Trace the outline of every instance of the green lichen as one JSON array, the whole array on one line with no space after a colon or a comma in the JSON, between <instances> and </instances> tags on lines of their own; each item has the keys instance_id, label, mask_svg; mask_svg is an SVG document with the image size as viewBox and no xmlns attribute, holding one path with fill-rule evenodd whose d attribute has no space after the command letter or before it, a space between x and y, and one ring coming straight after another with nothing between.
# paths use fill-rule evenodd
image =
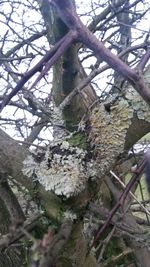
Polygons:
<instances>
[{"instance_id":1,"label":"green lichen","mask_svg":"<svg viewBox=\"0 0 150 267\"><path fill-rule=\"evenodd\" d=\"M74 132L68 140L69 144L74 147L78 147L84 150L88 149L87 148L87 138L84 132Z\"/></svg>"},{"instance_id":2,"label":"green lichen","mask_svg":"<svg viewBox=\"0 0 150 267\"><path fill-rule=\"evenodd\" d=\"M129 104L132 105L132 110L133 108L134 114L135 112L139 120L144 120L148 122L150 122L150 111L149 106L135 90L131 87L129 87L127 92L126 94L126 98Z\"/></svg>"},{"instance_id":3,"label":"green lichen","mask_svg":"<svg viewBox=\"0 0 150 267\"><path fill-rule=\"evenodd\" d=\"M131 124L131 120L133 116L133 110L127 101L122 98L119 102L112 105L110 111L106 111L104 103L93 109L90 118L90 126L91 130L89 134L89 139L91 144L94 148L94 154L96 158L97 163L99 164L100 174L104 175L109 168L113 166L118 155L124 152L124 148L126 137L127 132Z\"/></svg>"},{"instance_id":4,"label":"green lichen","mask_svg":"<svg viewBox=\"0 0 150 267\"><path fill-rule=\"evenodd\" d=\"M76 131L78 127L78 124L82 117L85 111L85 107L84 109L83 104L78 101L78 104L75 98L71 103L71 104L65 107L63 111L63 118L65 122L67 130L69 130L71 132Z\"/></svg>"},{"instance_id":5,"label":"green lichen","mask_svg":"<svg viewBox=\"0 0 150 267\"><path fill-rule=\"evenodd\" d=\"M143 99L133 88L131 85L129 85L126 91L126 96L125 94L126 99L131 106L132 104L132 108L136 114L139 120L144 120L148 122L150 122L150 110L149 106ZM144 73L144 77L145 83L149 88L150 90L150 65L149 65Z\"/></svg>"},{"instance_id":6,"label":"green lichen","mask_svg":"<svg viewBox=\"0 0 150 267\"><path fill-rule=\"evenodd\" d=\"M100 171L100 175L104 175L110 168L112 168L116 161L118 156L125 152L125 150L130 148L144 135L150 130L150 110L149 106L135 90L129 85L123 95L122 95L115 101L109 101L99 104L92 111L89 117L90 125L89 141L94 148L94 155L99 166ZM150 85L150 77L149 72L150 66L144 74L145 79L148 86ZM109 104L110 108L105 108Z\"/></svg>"}]
</instances>

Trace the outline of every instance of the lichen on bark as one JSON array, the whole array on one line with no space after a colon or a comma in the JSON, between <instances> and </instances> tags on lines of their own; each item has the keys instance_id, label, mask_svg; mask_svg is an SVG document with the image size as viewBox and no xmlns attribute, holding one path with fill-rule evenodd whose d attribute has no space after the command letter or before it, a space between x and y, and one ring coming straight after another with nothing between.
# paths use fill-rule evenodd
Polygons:
<instances>
[{"instance_id":1,"label":"lichen on bark","mask_svg":"<svg viewBox=\"0 0 150 267\"><path fill-rule=\"evenodd\" d=\"M143 136L150 131L150 110L149 106L137 92L130 85L126 87L126 91L121 93L120 97L113 101L109 99L102 103L98 103L89 114L89 141L93 147L93 156L98 164L99 168L99 172L100 176L106 174L106 172L112 168L116 161L119 156L129 149ZM150 78L149 74L150 72L150 68L149 67L144 74L145 80L149 86Z\"/></svg>"},{"instance_id":2,"label":"lichen on bark","mask_svg":"<svg viewBox=\"0 0 150 267\"><path fill-rule=\"evenodd\" d=\"M44 187L46 190L53 191L57 195L61 195L67 197L75 196L86 188L88 179L93 177L95 174L93 168L92 170L93 163L92 159L88 155L88 151L77 146L70 145L69 140L65 139L61 141L55 141L50 144L48 148L44 158L40 162L36 162L32 156L29 156L24 162L24 174L37 179Z\"/></svg>"}]
</instances>

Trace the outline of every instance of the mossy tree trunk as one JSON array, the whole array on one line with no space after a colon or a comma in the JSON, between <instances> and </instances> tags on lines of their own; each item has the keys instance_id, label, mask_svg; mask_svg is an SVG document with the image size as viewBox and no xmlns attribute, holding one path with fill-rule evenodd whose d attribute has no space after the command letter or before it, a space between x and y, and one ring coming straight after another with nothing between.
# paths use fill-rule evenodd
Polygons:
<instances>
[{"instance_id":1,"label":"mossy tree trunk","mask_svg":"<svg viewBox=\"0 0 150 267\"><path fill-rule=\"evenodd\" d=\"M143 110L147 107L149 114L149 109L140 97L129 87L129 93L126 95L120 95L119 102L118 100L112 104L111 101L98 105L89 116L90 132L88 133L90 142L94 147L93 153L97 162L97 166L100 170L99 173L100 177L104 177L105 173L117 164L117 157L122 154L127 150L139 139L150 130L149 118L144 121L140 117L137 111L138 110L137 103L142 102ZM73 44L55 65L53 68L53 98L56 106L59 106L64 99L81 81L86 76L78 57L78 44ZM89 255L90 261L87 257L87 250L86 241L82 235L83 229L82 220L74 226L75 232L74 236L74 229L70 238L66 245L64 252L57 262L56 266L71 266L72 263L75 266L97 266L93 256ZM89 84L84 90L85 94L79 95L76 96L63 111L63 117L66 124L66 128L70 131L76 130L79 122L85 112L97 97ZM53 44L60 39L69 31L67 27L57 15L54 10L48 11L49 6L46 1L42 1L41 8L42 14L47 28L49 44ZM134 255L136 256L139 266L143 261L145 267L148 266L147 259L149 257L149 253L146 249L141 250L141 258L135 249L136 245L138 248L137 242L132 241L130 245L134 250ZM127 218L129 224L138 227L130 214ZM82 199L87 203L90 197L85 194ZM120 88L122 80L119 75L119 86ZM135 128L138 128L137 135L132 133L135 132ZM82 246L80 250L75 248ZM110 204L113 199L110 198Z\"/></svg>"},{"instance_id":2,"label":"mossy tree trunk","mask_svg":"<svg viewBox=\"0 0 150 267\"><path fill-rule=\"evenodd\" d=\"M70 92L79 85L82 80L87 76L79 60L78 56L79 44L72 44L66 52L58 61L53 67L53 86L52 90L54 105L58 107L61 103ZM56 266L61 267L67 267L71 266L86 267L96 267L96 261L92 255L87 256L88 245L83 233L83 223L80 219L73 227L71 235L63 251L57 261ZM78 129L78 124L85 113L92 104L97 98L96 94L91 85L87 85L83 90L82 94L76 95L70 103L64 108L63 113L63 117L67 130L71 132ZM47 30L47 34L48 40L51 45L55 44L58 41L68 32L68 28L57 15L55 11L51 8L50 12L50 7L47 1L42 1L40 7ZM79 138L79 142L82 147L80 136ZM72 142L78 143L78 141L72 141Z\"/></svg>"}]
</instances>

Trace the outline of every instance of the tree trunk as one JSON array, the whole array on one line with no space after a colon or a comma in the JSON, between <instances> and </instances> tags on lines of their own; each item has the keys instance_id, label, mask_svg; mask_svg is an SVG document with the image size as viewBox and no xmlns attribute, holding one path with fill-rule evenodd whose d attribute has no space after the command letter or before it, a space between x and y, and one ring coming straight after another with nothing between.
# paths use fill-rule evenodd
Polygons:
<instances>
[{"instance_id":1,"label":"tree trunk","mask_svg":"<svg viewBox=\"0 0 150 267\"><path fill-rule=\"evenodd\" d=\"M119 98L113 100L107 99L104 103L99 103L87 112L83 128L86 129L86 134L81 130L67 139L62 140L48 148L45 161L35 162L36 168L32 171L37 175L37 179L46 186L53 180L55 182L59 175L65 168L65 183L58 181L53 188L48 187L54 192L45 191L44 187L39 185L37 194L48 214L56 222L62 224L67 212L71 212L76 215L70 236L55 259L54 267L97 267L96 254L94 256L89 250L86 238L84 234L84 217L88 212L89 202L98 202L98 192L102 190L102 186L105 175L117 164L119 158L138 140L150 130L150 112L149 107L139 95L133 90L131 86L127 86L125 94L124 91ZM53 99L57 107L73 89L79 85L81 81L86 75L78 58L78 48L77 44L73 44L55 65L53 69ZM32 181L23 170L23 162L29 152L22 146L20 146L7 135L0 131L1 153L0 167L2 171L7 169L7 175L12 176L29 190L31 195L34 187ZM89 107L96 99L92 86L88 85L84 89L81 95L79 93L63 111L63 116L67 130L72 131L76 130L80 120ZM50 8L47 0L39 1L41 6L41 10L47 29L50 45L59 40L69 30L66 26ZM137 266L148 267L149 262L150 252L145 248L136 240L129 240L129 246L134 250ZM21 266L20 254L17 258L15 249L10 249L5 258L2 251L0 255L0 267L7 266ZM10 223L10 214L6 208L4 202L0 199L0 229L3 234L7 233ZM135 221L133 216L129 213L122 219L133 229L140 229ZM65 190L70 180L78 185L69 195L65 194ZM76 140L77 135L81 134L81 131L85 138ZM145 73L145 77L149 78L149 68ZM86 138L86 148L81 147ZM107 197L107 192L102 191L104 198ZM75 160L70 163L69 160L71 157ZM59 157L61 164L56 164ZM55 191L58 185L59 193ZM27 166L29 172L31 166ZM100 193L100 201L103 199ZM39 172L42 177L38 177ZM73 138L73 146L71 142Z\"/></svg>"},{"instance_id":2,"label":"tree trunk","mask_svg":"<svg viewBox=\"0 0 150 267\"><path fill-rule=\"evenodd\" d=\"M57 107L71 91L79 85L82 80L87 76L78 58L78 52L79 46L77 44L73 44L53 67L53 95L54 103ZM63 113L63 117L65 121L66 127L69 131L77 130L78 124L82 117L85 112L89 107L97 98L95 92L90 84L84 88L82 93L80 95L79 93L72 99L71 103L64 108ZM68 31L67 27L57 15L55 11L49 5L48 1L41 1L40 9L47 28L47 33L49 43L52 45L61 39Z\"/></svg>"}]
</instances>

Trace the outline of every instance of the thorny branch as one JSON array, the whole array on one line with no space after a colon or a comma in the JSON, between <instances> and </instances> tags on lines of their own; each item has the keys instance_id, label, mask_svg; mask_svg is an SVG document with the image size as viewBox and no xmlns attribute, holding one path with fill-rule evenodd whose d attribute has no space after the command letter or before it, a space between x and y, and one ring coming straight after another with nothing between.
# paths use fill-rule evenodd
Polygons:
<instances>
[{"instance_id":1,"label":"thorny branch","mask_svg":"<svg viewBox=\"0 0 150 267\"><path fill-rule=\"evenodd\" d=\"M130 82L138 93L149 103L150 99L150 90L144 82L141 72L148 61L150 57L150 50L148 45L145 55L142 58L140 62L135 69L132 69L120 59L115 55L110 52L110 50L103 45L83 24L80 20L75 10L74 5L69 1L64 0L60 2L56 0L53 0L49 3L55 6L61 18L66 24L70 30L67 35L60 40L40 61L36 66L26 73L25 73L20 81L12 91L9 95L8 94L1 104L1 111L8 104L12 97L16 95L17 93L22 87L36 72L41 71L40 75L37 78L30 88L31 89L44 77L52 66L60 57L69 46L75 41L79 41L84 44L94 52L97 57L102 59L108 63L108 65L121 74L126 79ZM82 85L80 89L78 88L72 92L64 102L61 107L62 108L69 102L75 94L82 89L86 85ZM96 71L92 77L100 73Z\"/></svg>"},{"instance_id":2,"label":"thorny branch","mask_svg":"<svg viewBox=\"0 0 150 267\"><path fill-rule=\"evenodd\" d=\"M38 221L42 216L42 214L35 214L28 220L27 220L18 227L18 225L14 225L14 229L10 230L10 232L6 235L2 236L0 240L0 250L4 250L5 249L9 246L13 244L19 240L24 237L24 234L21 229L23 228L27 231L29 231L33 230L35 226L36 226ZM19 222L18 223L19 225ZM12 226L13 228L13 225Z\"/></svg>"},{"instance_id":3,"label":"thorny branch","mask_svg":"<svg viewBox=\"0 0 150 267\"><path fill-rule=\"evenodd\" d=\"M66 37L56 44L35 67L28 72L24 74L22 78L15 88L4 100L1 107L2 109L10 100L22 87L36 72L41 71L40 75L38 77L35 81L30 88L31 89L45 76L51 67L59 57L63 54L65 50L73 41L78 40L87 45L87 47L91 47L98 57L103 54L103 50L105 55L104 59L109 64L104 67L108 68L111 66L122 74L124 73L124 70L126 70L125 78L126 78L136 87L134 83L136 81L138 84L138 73L134 70L132 70L120 60L112 62L114 58L108 49L104 49L104 46L99 45L95 38L92 40L93 37L85 28L80 22L80 21L75 19L75 25L74 20L70 21L67 20L67 25L71 24L73 26L68 26L71 28L73 27L73 31L69 30L71 31L67 35L71 37L68 40L68 44L66 44ZM123 206L125 200L134 182L140 178L140 174L136 175L135 180L132 178L124 192L120 197L118 201L115 206L110 213L102 231L100 229L95 238L94 243L99 239L101 234L106 228L109 224L112 218L116 211L119 207ZM50 262L56 260L56 251L59 255L60 250L63 246L64 242L59 243L58 235L56 239L57 240L53 240L52 244L49 248L49 252L51 259L45 256L43 266L49 266ZM136 68L142 70L144 69L144 67L149 59L150 55L150 51L148 46L147 51ZM92 77L95 77L102 69L94 70L84 82L77 88L77 92L83 88L87 83L91 81ZM67 2L63 0L59 4L59 1L52 1L57 3L56 7L64 4L69 5L69 0L67 4ZM70 5L70 11L71 17L73 14L73 20L76 16L74 8L72 10L72 5ZM69 94L68 102L62 102L61 107L65 106L69 102L73 95ZM68 238L70 232L68 231L67 235L61 235L62 239L61 241L64 241L64 237ZM128 50L133 49L132 47L129 47ZM148 101L147 95L144 95ZM69 35L69 34L73 33L73 36ZM145 48L145 43L142 47ZM60 13L63 12L63 8ZM69 12L66 9L65 12ZM10 241L10 243L16 241ZM58 249L56 248L58 243ZM64 20L66 18L63 16Z\"/></svg>"},{"instance_id":4,"label":"thorny branch","mask_svg":"<svg viewBox=\"0 0 150 267\"><path fill-rule=\"evenodd\" d=\"M109 69L111 67L107 64L105 64L105 65L99 68L96 68L93 70L91 72L75 89L74 87L74 90L68 94L64 100L63 100L59 106L59 109L62 110L66 105L70 103L71 99L77 94L84 89L86 85L92 81L97 75ZM126 48L128 49L123 50L122 52L118 54L118 57L121 58L128 53L132 51L134 51L134 49L137 49L144 48L145 50L146 44L144 43L131 47L133 46ZM144 58L142 61L143 63L140 67L140 68L142 72L144 68L147 60L147 56L145 61L145 55Z\"/></svg>"},{"instance_id":5,"label":"thorny branch","mask_svg":"<svg viewBox=\"0 0 150 267\"><path fill-rule=\"evenodd\" d=\"M19 90L21 90L23 86L33 75L39 71L41 72L41 73L37 79L33 84L30 89L35 86L42 77L44 77L47 72L50 68L60 57L68 47L73 41L75 37L75 33L71 31L59 41L55 45L49 52L47 52L45 56L29 71L24 74L22 78L16 86L11 92L10 94L6 96L6 97L3 101L0 106L0 111L2 111L4 107L8 104L12 97L16 95L17 94ZM50 61L49 62L49 63L46 62Z\"/></svg>"},{"instance_id":6,"label":"thorny branch","mask_svg":"<svg viewBox=\"0 0 150 267\"><path fill-rule=\"evenodd\" d=\"M140 70L138 69L132 69L103 45L103 43L98 40L83 24L79 18L70 0L64 0L60 2L61 1L55 0L51 0L50 3L55 6L57 10L60 17L68 27L69 29L77 32L77 39L82 43L92 50L97 57L100 57L110 65L113 69L119 73L126 79L130 82L137 92L142 96L145 101L149 103L150 101L150 91L148 87L145 83ZM147 52L146 63L150 57L150 53Z\"/></svg>"},{"instance_id":7,"label":"thorny branch","mask_svg":"<svg viewBox=\"0 0 150 267\"><path fill-rule=\"evenodd\" d=\"M136 171L136 172L132 177L130 181L128 183L125 189L121 195L120 196L117 202L110 212L107 219L101 228L101 225L97 232L95 236L94 240L90 248L91 249L94 245L95 247L96 242L100 239L101 234L106 230L109 225L110 222L112 218L118 209L121 207L123 208L125 200L129 193L133 185L140 179L141 175L144 170L145 166L145 160L143 160L140 165Z\"/></svg>"}]
</instances>

